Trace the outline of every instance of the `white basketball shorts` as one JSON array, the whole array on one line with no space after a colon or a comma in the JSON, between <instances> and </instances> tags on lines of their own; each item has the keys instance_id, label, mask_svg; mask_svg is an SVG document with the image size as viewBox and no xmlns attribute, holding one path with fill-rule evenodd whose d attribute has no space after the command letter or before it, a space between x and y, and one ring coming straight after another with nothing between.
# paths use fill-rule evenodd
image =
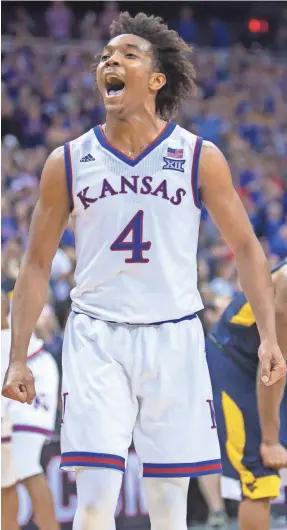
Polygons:
<instances>
[{"instance_id":1,"label":"white basketball shorts","mask_svg":"<svg viewBox=\"0 0 287 530\"><path fill-rule=\"evenodd\" d=\"M49 353L42 351L28 360L28 364L34 374L36 395L32 405L24 404L3 398L2 403L1 457L2 488L9 487L17 482L36 475L43 472L40 462L43 445L52 435L54 431L58 398L59 377L56 362Z\"/></svg>"},{"instance_id":2,"label":"white basketball shorts","mask_svg":"<svg viewBox=\"0 0 287 530\"><path fill-rule=\"evenodd\" d=\"M203 329L198 317L156 325L133 325L109 323L81 314L70 313L66 328L63 349L63 419L61 437L61 468L70 469L78 466L114 468L121 471L125 470L128 450L133 439L136 451L142 463L144 477L190 477L221 472L220 452L215 422L211 387L205 354Z\"/></svg>"}]
</instances>

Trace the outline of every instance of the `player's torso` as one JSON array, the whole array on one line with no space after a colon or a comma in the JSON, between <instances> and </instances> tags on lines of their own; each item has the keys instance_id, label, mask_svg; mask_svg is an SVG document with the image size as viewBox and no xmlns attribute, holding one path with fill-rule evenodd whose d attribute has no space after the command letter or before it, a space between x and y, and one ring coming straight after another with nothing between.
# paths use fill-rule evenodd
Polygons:
<instances>
[{"instance_id":1,"label":"player's torso","mask_svg":"<svg viewBox=\"0 0 287 530\"><path fill-rule=\"evenodd\" d=\"M73 309L107 320L136 323L152 322L179 318L196 311L202 307L197 288L196 259L200 211L194 200L192 182L196 177L198 160L196 154L199 149L197 137L170 123L163 134L136 159L132 160L110 146L100 128L89 131L86 135L71 143L67 155L71 157L72 182L74 208L73 212L76 242L76 253L77 263L75 275L76 287L72 293Z\"/></svg>"},{"instance_id":2,"label":"player's torso","mask_svg":"<svg viewBox=\"0 0 287 530\"><path fill-rule=\"evenodd\" d=\"M241 364L245 359L250 367L256 369L258 364L258 349L260 345L260 339L254 314L249 303L246 298L243 292L237 292L234 296L231 302L219 320L212 329L212 334L216 339L218 343L230 351L234 356L239 356ZM287 260L285 260L271 270L273 274L286 264Z\"/></svg>"}]
</instances>

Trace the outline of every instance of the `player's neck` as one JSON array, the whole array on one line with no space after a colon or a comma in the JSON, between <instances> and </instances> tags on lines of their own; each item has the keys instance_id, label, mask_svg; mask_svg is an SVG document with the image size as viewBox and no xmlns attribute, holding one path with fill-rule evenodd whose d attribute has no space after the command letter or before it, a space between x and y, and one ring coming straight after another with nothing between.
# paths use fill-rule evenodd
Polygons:
<instances>
[{"instance_id":1,"label":"player's neck","mask_svg":"<svg viewBox=\"0 0 287 530\"><path fill-rule=\"evenodd\" d=\"M147 114L133 116L125 120L120 120L113 116L107 114L106 123L104 126L104 132L110 143L118 149L132 158L137 156L158 136L165 126L165 122L153 113L153 115Z\"/></svg>"}]
</instances>

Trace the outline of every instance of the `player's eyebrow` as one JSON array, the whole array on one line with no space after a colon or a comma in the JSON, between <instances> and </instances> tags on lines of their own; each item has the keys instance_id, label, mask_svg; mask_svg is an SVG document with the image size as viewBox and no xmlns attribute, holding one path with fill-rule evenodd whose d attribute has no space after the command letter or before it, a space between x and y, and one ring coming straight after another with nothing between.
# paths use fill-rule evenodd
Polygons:
<instances>
[{"instance_id":1,"label":"player's eyebrow","mask_svg":"<svg viewBox=\"0 0 287 530\"><path fill-rule=\"evenodd\" d=\"M126 47L128 48L132 48L140 52L141 51L142 51L140 47L134 44L127 44Z\"/></svg>"},{"instance_id":2,"label":"player's eyebrow","mask_svg":"<svg viewBox=\"0 0 287 530\"><path fill-rule=\"evenodd\" d=\"M141 52L142 51L140 47L139 46L135 44L128 43L126 44L120 45L119 47L131 49L133 49L139 52ZM114 46L110 44L109 43L106 47L105 45L104 51L107 51L115 49L118 46Z\"/></svg>"}]
</instances>

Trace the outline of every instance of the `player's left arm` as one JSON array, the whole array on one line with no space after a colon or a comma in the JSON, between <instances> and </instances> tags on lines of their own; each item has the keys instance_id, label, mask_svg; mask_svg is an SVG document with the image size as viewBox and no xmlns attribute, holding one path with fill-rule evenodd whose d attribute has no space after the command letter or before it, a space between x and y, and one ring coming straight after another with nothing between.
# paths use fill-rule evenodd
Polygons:
<instances>
[{"instance_id":1,"label":"player's left arm","mask_svg":"<svg viewBox=\"0 0 287 530\"><path fill-rule=\"evenodd\" d=\"M261 343L258 354L262 364L261 373L262 379L267 385L271 385L286 373L286 365L277 342L275 320L274 297L274 290L267 260L262 248L255 235L247 214L233 185L230 170L225 158L219 149L214 144L204 141L199 163L199 187L202 200L227 243L234 253L236 261L241 285L255 315Z\"/></svg>"},{"instance_id":2,"label":"player's left arm","mask_svg":"<svg viewBox=\"0 0 287 530\"><path fill-rule=\"evenodd\" d=\"M266 387L258 376L257 387L257 398L261 429L261 443L260 450L263 461L266 466L276 468L287 467L287 451L280 443L279 439L280 421L280 407L286 383L286 378L282 378L270 387ZM275 303L276 327L278 342L284 357L287 361L287 265L285 265L273 275L273 281L275 289Z\"/></svg>"}]
</instances>

